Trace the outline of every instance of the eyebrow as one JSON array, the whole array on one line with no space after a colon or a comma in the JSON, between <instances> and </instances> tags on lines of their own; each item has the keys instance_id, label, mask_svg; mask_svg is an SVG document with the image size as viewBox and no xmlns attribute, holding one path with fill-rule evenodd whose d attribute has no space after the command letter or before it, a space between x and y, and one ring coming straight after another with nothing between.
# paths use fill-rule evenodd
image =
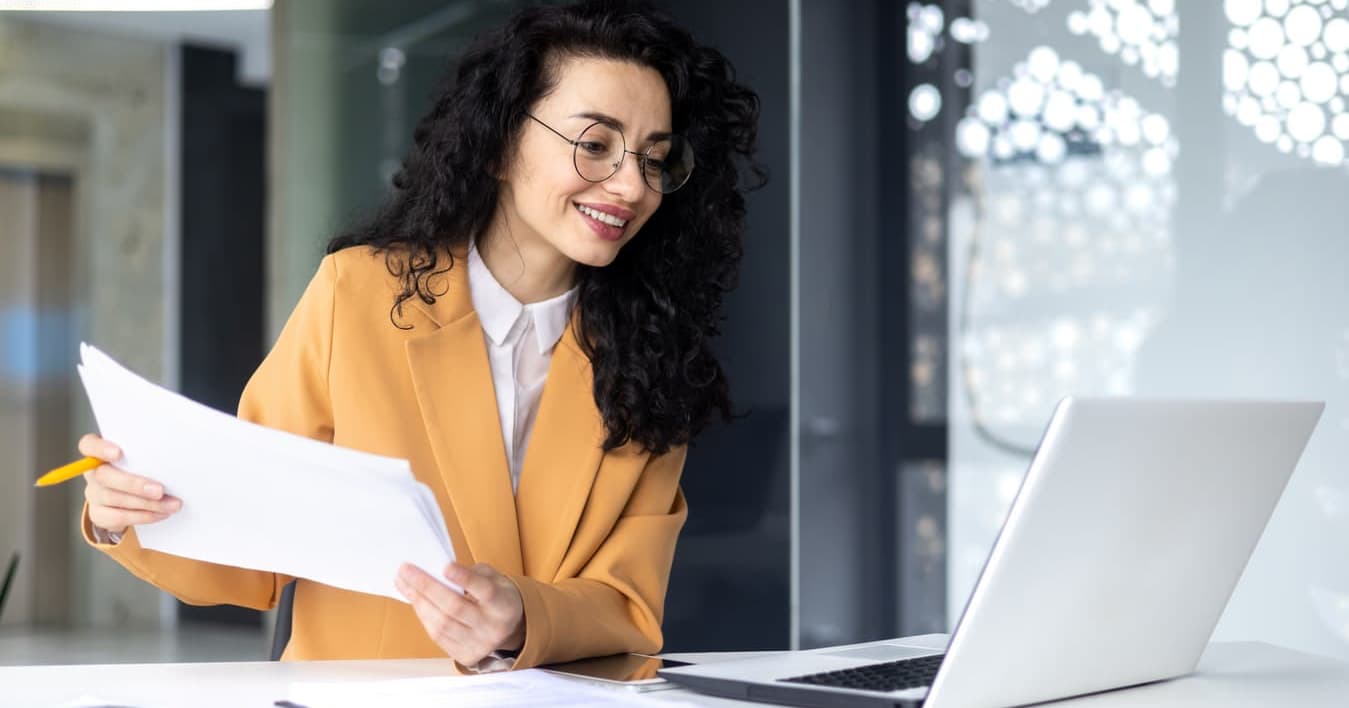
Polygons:
<instances>
[{"instance_id":1,"label":"eyebrow","mask_svg":"<svg viewBox=\"0 0 1349 708\"><path fill-rule=\"evenodd\" d=\"M572 114L571 118L586 118L606 125L622 132L625 132L625 127L621 120L599 112L588 111L580 113ZM673 137L673 134L669 132L651 132L646 139L649 142L664 140Z\"/></svg>"}]
</instances>

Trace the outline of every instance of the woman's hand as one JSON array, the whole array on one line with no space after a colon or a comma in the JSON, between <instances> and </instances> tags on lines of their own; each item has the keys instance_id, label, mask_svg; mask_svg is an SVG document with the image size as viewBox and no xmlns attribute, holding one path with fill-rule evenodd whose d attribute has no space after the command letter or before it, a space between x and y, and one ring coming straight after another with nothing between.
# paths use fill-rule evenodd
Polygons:
<instances>
[{"instance_id":1,"label":"woman's hand","mask_svg":"<svg viewBox=\"0 0 1349 708\"><path fill-rule=\"evenodd\" d=\"M470 568L453 562L446 566L443 577L465 589L462 596L418 567L404 563L395 580L397 588L410 602L431 639L452 658L464 666L473 667L495 650L516 650L522 647L525 639L525 623L523 601L513 582L486 564L478 564Z\"/></svg>"},{"instance_id":2,"label":"woman's hand","mask_svg":"<svg viewBox=\"0 0 1349 708\"><path fill-rule=\"evenodd\" d=\"M104 464L84 475L86 482L85 496L89 506L89 517L94 526L114 534L123 533L128 527L162 521L181 509L181 500L164 493L163 485L152 480L129 473L111 464ZM81 454L111 463L121 458L121 451L117 446L92 433L81 437L78 446Z\"/></svg>"}]
</instances>

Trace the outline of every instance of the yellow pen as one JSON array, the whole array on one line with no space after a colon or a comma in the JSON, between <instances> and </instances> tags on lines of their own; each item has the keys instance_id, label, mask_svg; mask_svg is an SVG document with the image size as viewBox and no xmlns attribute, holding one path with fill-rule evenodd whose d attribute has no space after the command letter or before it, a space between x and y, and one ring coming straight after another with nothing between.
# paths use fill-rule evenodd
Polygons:
<instances>
[{"instance_id":1,"label":"yellow pen","mask_svg":"<svg viewBox=\"0 0 1349 708\"><path fill-rule=\"evenodd\" d=\"M75 478L104 464L103 460L92 457L84 457L84 458L49 471L36 480L35 486L40 487L52 486Z\"/></svg>"}]
</instances>

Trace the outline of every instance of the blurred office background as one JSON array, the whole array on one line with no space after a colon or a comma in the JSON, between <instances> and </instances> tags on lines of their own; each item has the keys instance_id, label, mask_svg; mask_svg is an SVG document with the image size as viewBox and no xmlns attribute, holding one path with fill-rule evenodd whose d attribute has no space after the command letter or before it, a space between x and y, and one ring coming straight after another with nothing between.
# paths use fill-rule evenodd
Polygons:
<instances>
[{"instance_id":1,"label":"blurred office background","mask_svg":"<svg viewBox=\"0 0 1349 708\"><path fill-rule=\"evenodd\" d=\"M668 650L807 647L950 629L960 613L1057 399L1069 394L1297 397L1327 400L1327 411L1218 628L1217 639L1257 639L1349 659L1349 156L1349 9L1346 0L943 0L668 0L670 12L730 57L762 98L761 156L773 179L751 197L744 269L719 346L746 419L710 430L693 449L684 477L692 513L679 545L665 620ZM0 612L0 663L266 658L275 617L233 608L190 608L141 583L81 543L75 523L82 485L34 491L34 476L73 457L76 438L94 427L72 367L78 341L91 341L147 377L229 411L317 265L325 239L378 204L438 81L477 30L501 22L525 0L289 0L175 4L215 10L128 12L139 3L107 1L105 11L58 12L60 1L0 3L0 197L0 572L15 567Z\"/></svg>"}]
</instances>

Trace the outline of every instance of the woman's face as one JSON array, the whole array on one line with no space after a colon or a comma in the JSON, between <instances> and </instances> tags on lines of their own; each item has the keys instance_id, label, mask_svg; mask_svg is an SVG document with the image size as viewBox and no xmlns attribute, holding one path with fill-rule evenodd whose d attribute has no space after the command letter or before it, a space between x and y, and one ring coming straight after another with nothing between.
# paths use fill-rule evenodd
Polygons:
<instances>
[{"instance_id":1,"label":"woman's face","mask_svg":"<svg viewBox=\"0 0 1349 708\"><path fill-rule=\"evenodd\" d=\"M523 251L553 250L576 263L597 267L607 266L660 206L662 195L645 184L637 156L626 153L617 172L603 182L589 182L578 173L573 161L574 147L561 136L574 140L598 120L621 130L628 151L640 154L653 144L652 138L671 132L670 98L662 76L654 69L629 62L590 58L569 58L561 61L556 88L532 107L531 113L538 121L525 118L511 164L502 179L500 205L507 233ZM595 149L595 144L586 141L578 150ZM560 136L536 121L552 126Z\"/></svg>"}]
</instances>

